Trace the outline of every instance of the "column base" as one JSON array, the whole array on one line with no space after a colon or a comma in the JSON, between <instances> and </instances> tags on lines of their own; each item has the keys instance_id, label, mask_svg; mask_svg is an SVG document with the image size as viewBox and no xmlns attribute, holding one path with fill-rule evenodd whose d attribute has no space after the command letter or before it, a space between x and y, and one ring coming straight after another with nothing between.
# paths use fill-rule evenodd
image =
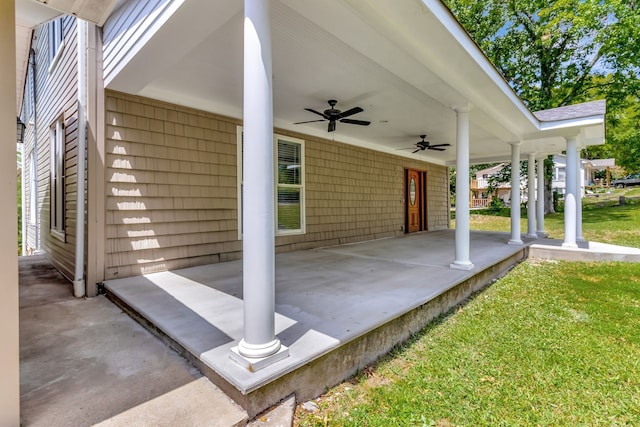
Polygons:
<instances>
[{"instance_id":1,"label":"column base","mask_svg":"<svg viewBox=\"0 0 640 427\"><path fill-rule=\"evenodd\" d=\"M263 357L246 357L239 353L238 346L232 347L230 357L233 361L237 363L251 372L255 372L281 360L286 359L289 355L289 348L281 344L279 350L273 354Z\"/></svg>"},{"instance_id":2,"label":"column base","mask_svg":"<svg viewBox=\"0 0 640 427\"><path fill-rule=\"evenodd\" d=\"M578 245L575 243L573 243L563 242L561 246L561 247L568 248L578 248Z\"/></svg>"},{"instance_id":3,"label":"column base","mask_svg":"<svg viewBox=\"0 0 640 427\"><path fill-rule=\"evenodd\" d=\"M548 237L548 233L547 233L543 231L537 231L536 233L539 238L546 238Z\"/></svg>"},{"instance_id":4,"label":"column base","mask_svg":"<svg viewBox=\"0 0 640 427\"><path fill-rule=\"evenodd\" d=\"M82 278L82 280L74 280L73 285L74 297L79 298L84 297L85 295L85 282Z\"/></svg>"},{"instance_id":5,"label":"column base","mask_svg":"<svg viewBox=\"0 0 640 427\"><path fill-rule=\"evenodd\" d=\"M539 236L535 233L529 233L525 234L525 237L535 239L539 238L537 237Z\"/></svg>"},{"instance_id":6,"label":"column base","mask_svg":"<svg viewBox=\"0 0 640 427\"><path fill-rule=\"evenodd\" d=\"M474 264L469 261L455 261L449 265L451 269L466 270L470 270L474 268Z\"/></svg>"},{"instance_id":7,"label":"column base","mask_svg":"<svg viewBox=\"0 0 640 427\"><path fill-rule=\"evenodd\" d=\"M510 239L507 243L510 245L523 245L523 241L520 239Z\"/></svg>"}]
</instances>

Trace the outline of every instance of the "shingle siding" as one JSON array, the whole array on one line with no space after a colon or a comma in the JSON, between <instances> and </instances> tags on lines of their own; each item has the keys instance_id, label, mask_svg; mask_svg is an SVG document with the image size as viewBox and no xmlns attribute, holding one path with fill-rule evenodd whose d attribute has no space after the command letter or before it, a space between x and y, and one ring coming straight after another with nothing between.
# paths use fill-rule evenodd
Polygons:
<instances>
[{"instance_id":1,"label":"shingle siding","mask_svg":"<svg viewBox=\"0 0 640 427\"><path fill-rule=\"evenodd\" d=\"M196 110L108 90L106 103L107 127L107 196L105 277L109 279L202 264L235 260L241 257L242 243L238 237L237 167L237 127L240 121ZM276 130L280 134L305 140L305 168L306 234L276 237L276 251L283 252L399 235L404 225L404 168L427 171L428 229L441 229L449 226L448 171L445 167L300 134Z\"/></svg>"}]
</instances>

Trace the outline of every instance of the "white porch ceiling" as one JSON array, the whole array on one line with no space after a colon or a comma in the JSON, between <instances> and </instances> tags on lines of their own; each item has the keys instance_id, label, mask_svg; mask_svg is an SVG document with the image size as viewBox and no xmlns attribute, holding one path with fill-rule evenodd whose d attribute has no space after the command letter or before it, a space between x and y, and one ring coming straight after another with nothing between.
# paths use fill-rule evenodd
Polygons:
<instances>
[{"instance_id":1,"label":"white porch ceiling","mask_svg":"<svg viewBox=\"0 0 640 427\"><path fill-rule=\"evenodd\" d=\"M575 136L579 128L575 126L556 127L542 132L536 119L513 93L438 0L407 0L403 2L343 0L272 0L272 24L274 123L276 127L422 159L441 164L455 164L456 119L453 107L472 104L470 158L475 162L507 160L511 157L509 142L523 141L521 152L558 153L564 149L564 136ZM185 0L173 14L137 52L130 52L128 58L106 82L108 88L201 109L238 118L242 118L243 3L223 0ZM328 133L326 122L297 125L292 123L319 118L303 108L324 111L328 99L337 99L341 111L359 105L365 111L350 118L372 121L368 127L338 123L336 132ZM432 144L451 143L445 152L401 150L412 147L424 133Z\"/></svg>"}]
</instances>

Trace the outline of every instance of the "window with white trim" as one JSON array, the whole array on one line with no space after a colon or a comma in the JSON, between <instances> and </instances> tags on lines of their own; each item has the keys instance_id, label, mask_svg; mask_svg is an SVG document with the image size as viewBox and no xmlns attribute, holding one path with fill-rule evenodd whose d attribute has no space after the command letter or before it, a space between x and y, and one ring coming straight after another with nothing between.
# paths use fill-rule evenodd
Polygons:
<instances>
[{"instance_id":1,"label":"window with white trim","mask_svg":"<svg viewBox=\"0 0 640 427\"><path fill-rule=\"evenodd\" d=\"M276 196L274 201L276 225L274 224L276 235L305 234L305 205L304 178L305 174L304 149L304 140L276 134L274 138L274 179ZM238 126L237 131L237 142L238 210L238 225L239 239L242 239L243 179L243 134L242 127Z\"/></svg>"},{"instance_id":2,"label":"window with white trim","mask_svg":"<svg viewBox=\"0 0 640 427\"><path fill-rule=\"evenodd\" d=\"M64 238L65 226L65 209L64 205L65 201L65 134L63 117L59 117L50 127L51 153L51 189L50 198L51 228L52 234Z\"/></svg>"},{"instance_id":3,"label":"window with white trim","mask_svg":"<svg viewBox=\"0 0 640 427\"><path fill-rule=\"evenodd\" d=\"M28 223L31 225L35 225L36 221L36 209L37 205L36 192L36 174L37 170L36 159L32 151L29 155L28 161L29 167L29 192L30 190L29 198Z\"/></svg>"},{"instance_id":4,"label":"window with white trim","mask_svg":"<svg viewBox=\"0 0 640 427\"><path fill-rule=\"evenodd\" d=\"M49 72L51 72L53 68L55 68L64 47L63 36L63 19L64 18L60 17L49 22L48 27L49 55Z\"/></svg>"},{"instance_id":5,"label":"window with white trim","mask_svg":"<svg viewBox=\"0 0 640 427\"><path fill-rule=\"evenodd\" d=\"M276 165L276 189L277 201L276 206L277 234L304 234L304 181L303 158L303 141L295 140L284 137L276 136L277 161Z\"/></svg>"}]
</instances>

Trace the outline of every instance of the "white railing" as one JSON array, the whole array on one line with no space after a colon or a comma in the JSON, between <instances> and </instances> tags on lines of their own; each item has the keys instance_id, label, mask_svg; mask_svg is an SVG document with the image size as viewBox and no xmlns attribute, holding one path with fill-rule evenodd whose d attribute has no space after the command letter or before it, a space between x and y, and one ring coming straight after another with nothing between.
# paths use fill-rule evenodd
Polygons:
<instances>
[{"instance_id":1,"label":"white railing","mask_svg":"<svg viewBox=\"0 0 640 427\"><path fill-rule=\"evenodd\" d=\"M487 178L483 178L479 179L471 180L470 188L475 189L485 189L489 187L489 179ZM503 182L497 184L496 188L510 188L511 185L510 182ZM522 183L526 182L526 177L525 177L521 179Z\"/></svg>"},{"instance_id":2,"label":"white railing","mask_svg":"<svg viewBox=\"0 0 640 427\"><path fill-rule=\"evenodd\" d=\"M480 179L472 180L471 183L471 188L488 188L488 179L486 178L482 178Z\"/></svg>"},{"instance_id":3,"label":"white railing","mask_svg":"<svg viewBox=\"0 0 640 427\"><path fill-rule=\"evenodd\" d=\"M471 199L471 208L485 208L489 206L491 201L490 199Z\"/></svg>"}]
</instances>

